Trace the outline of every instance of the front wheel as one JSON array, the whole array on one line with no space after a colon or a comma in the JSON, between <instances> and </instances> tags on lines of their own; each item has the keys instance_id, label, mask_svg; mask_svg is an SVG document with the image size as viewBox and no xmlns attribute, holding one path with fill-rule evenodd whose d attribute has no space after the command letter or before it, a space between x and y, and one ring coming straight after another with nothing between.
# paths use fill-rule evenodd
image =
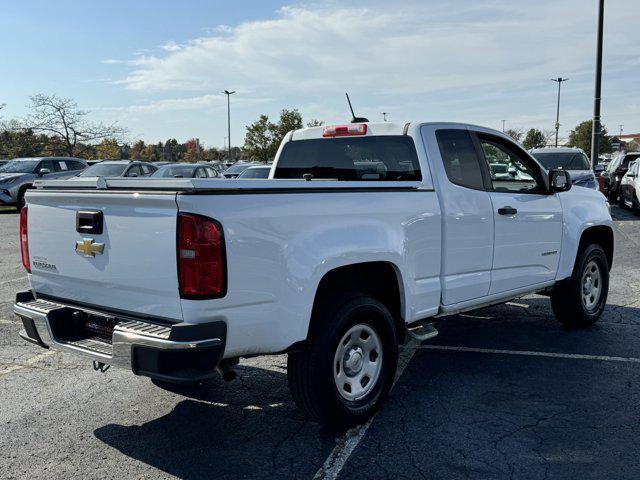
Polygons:
<instances>
[{"instance_id":1,"label":"front wheel","mask_svg":"<svg viewBox=\"0 0 640 480\"><path fill-rule=\"evenodd\" d=\"M582 250L571 277L562 286L558 286L551 295L551 304L554 314L558 320L568 327L575 328L585 328L595 324L603 312L608 294L609 278L608 262L604 250L598 244L591 244Z\"/></svg>"},{"instance_id":2,"label":"front wheel","mask_svg":"<svg viewBox=\"0 0 640 480\"><path fill-rule=\"evenodd\" d=\"M346 427L365 422L381 406L391 389L397 365L399 347L393 319L387 308L376 299L365 295L353 294L336 296L327 299L314 316L311 339L302 350L290 353L288 359L288 380L291 393L299 408L311 419L337 427Z\"/></svg>"}]
</instances>

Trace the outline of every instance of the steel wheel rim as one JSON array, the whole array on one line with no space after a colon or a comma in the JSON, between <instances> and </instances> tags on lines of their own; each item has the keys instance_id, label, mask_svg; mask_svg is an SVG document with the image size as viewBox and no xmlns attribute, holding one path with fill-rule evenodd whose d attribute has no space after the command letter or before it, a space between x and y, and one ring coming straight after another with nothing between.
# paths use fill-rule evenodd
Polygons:
<instances>
[{"instance_id":1,"label":"steel wheel rim","mask_svg":"<svg viewBox=\"0 0 640 480\"><path fill-rule=\"evenodd\" d=\"M376 331L368 325L358 324L349 329L344 335L338 344L334 357L333 368L334 383L338 391L343 398L350 401L356 401L365 397L375 386L380 376L383 358L382 343L380 338Z\"/></svg>"},{"instance_id":2,"label":"steel wheel rim","mask_svg":"<svg viewBox=\"0 0 640 480\"><path fill-rule=\"evenodd\" d=\"M583 272L581 283L581 296L583 305L589 312L596 310L602 293L602 276L599 265L595 261L591 260L587 264Z\"/></svg>"}]
</instances>

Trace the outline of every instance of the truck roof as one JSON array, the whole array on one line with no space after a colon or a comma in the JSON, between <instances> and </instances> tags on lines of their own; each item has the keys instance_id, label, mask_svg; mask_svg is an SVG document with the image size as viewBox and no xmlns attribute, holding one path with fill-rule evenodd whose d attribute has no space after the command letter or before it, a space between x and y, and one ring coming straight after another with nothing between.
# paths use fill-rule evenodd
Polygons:
<instances>
[{"instance_id":1,"label":"truck roof","mask_svg":"<svg viewBox=\"0 0 640 480\"><path fill-rule=\"evenodd\" d=\"M291 141L323 138L324 129L329 127L367 124L367 129L366 136L399 135L404 135L410 126L421 125L451 125L477 128L486 130L490 130L499 135L504 135L502 132L477 125L465 123L445 121L407 121L405 122L359 122L353 124L347 121L342 123L332 123L316 127L309 127L292 131L288 135L287 141Z\"/></svg>"}]
</instances>

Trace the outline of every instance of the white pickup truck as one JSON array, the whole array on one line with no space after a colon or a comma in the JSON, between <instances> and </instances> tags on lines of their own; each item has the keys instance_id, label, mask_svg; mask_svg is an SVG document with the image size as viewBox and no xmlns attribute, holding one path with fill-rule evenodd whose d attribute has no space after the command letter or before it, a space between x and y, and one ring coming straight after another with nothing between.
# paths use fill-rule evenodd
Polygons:
<instances>
[{"instance_id":1,"label":"white pickup truck","mask_svg":"<svg viewBox=\"0 0 640 480\"><path fill-rule=\"evenodd\" d=\"M23 338L43 347L66 350L93 360L96 369L118 364L160 382L198 382L235 365L240 357L287 353L290 390L300 409L316 420L345 425L365 421L385 399L393 381L400 346L409 335L423 339L433 335L432 319L508 300L533 292L549 294L555 316L569 327L586 327L597 321L605 306L614 246L614 228L605 196L591 189L573 188L567 171L547 171L507 136L491 129L454 123L354 123L292 131L284 138L268 180L167 179L93 179L75 182L45 181L27 193L27 206L21 213L20 232L23 264L29 273L31 289L17 294L14 311L24 322ZM510 175L494 174L491 165L505 164Z\"/></svg>"}]
</instances>

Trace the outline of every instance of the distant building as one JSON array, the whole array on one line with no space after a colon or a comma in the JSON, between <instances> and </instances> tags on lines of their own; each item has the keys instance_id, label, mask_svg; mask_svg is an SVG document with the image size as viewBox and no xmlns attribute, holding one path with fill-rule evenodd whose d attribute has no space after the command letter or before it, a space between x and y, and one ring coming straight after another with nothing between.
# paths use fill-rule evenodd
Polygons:
<instances>
[{"instance_id":1,"label":"distant building","mask_svg":"<svg viewBox=\"0 0 640 480\"><path fill-rule=\"evenodd\" d=\"M611 139L612 147L616 150L636 151L640 150L640 132L635 134L626 134L614 136Z\"/></svg>"}]
</instances>

